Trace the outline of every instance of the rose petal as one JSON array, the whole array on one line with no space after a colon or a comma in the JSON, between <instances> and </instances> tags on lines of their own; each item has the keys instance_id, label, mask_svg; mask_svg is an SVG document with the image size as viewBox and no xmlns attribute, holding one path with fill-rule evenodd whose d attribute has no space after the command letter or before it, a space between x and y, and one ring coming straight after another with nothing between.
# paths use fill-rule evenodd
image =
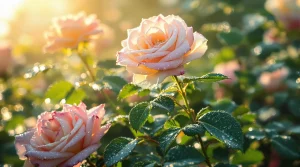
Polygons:
<instances>
[{"instance_id":1,"label":"rose petal","mask_svg":"<svg viewBox=\"0 0 300 167\"><path fill-rule=\"evenodd\" d=\"M70 141L63 147L61 151L63 152L71 149L72 150L77 150L81 148L82 147L80 143L78 142L82 139L83 139L86 134L85 132L85 128L83 125L74 136L70 137L69 135L68 139Z\"/></svg>"},{"instance_id":2,"label":"rose petal","mask_svg":"<svg viewBox=\"0 0 300 167\"><path fill-rule=\"evenodd\" d=\"M44 151L31 150L31 151L26 152L25 156L27 157L31 157L39 159L48 160L56 159L61 158L68 158L74 155L73 153L65 152L56 152L50 151L52 152Z\"/></svg>"},{"instance_id":3,"label":"rose petal","mask_svg":"<svg viewBox=\"0 0 300 167\"><path fill-rule=\"evenodd\" d=\"M15 138L15 145L17 152L18 155L20 159L24 160L26 157L24 155L26 151L26 148L24 146L25 144L29 144L30 143L30 139L31 139L34 133L34 129L29 131L28 131L22 134L16 135Z\"/></svg>"},{"instance_id":4,"label":"rose petal","mask_svg":"<svg viewBox=\"0 0 300 167\"><path fill-rule=\"evenodd\" d=\"M151 69L141 64L142 65L136 66L138 67L131 66L127 66L126 70L127 68L127 72L128 71L135 74L141 74L145 75L152 74L157 72L157 70L153 69Z\"/></svg>"},{"instance_id":5,"label":"rose petal","mask_svg":"<svg viewBox=\"0 0 300 167\"><path fill-rule=\"evenodd\" d=\"M139 61L143 61L145 60L158 58L169 54L171 52L169 51L160 51L162 52L157 52L143 55L135 57L136 60Z\"/></svg>"},{"instance_id":6,"label":"rose petal","mask_svg":"<svg viewBox=\"0 0 300 167\"><path fill-rule=\"evenodd\" d=\"M162 82L166 77L176 75L176 76L181 75L183 75L185 72L183 66L181 66L175 69L172 69L164 71L160 71L153 75L149 75L146 77L146 81L150 83L151 84L157 84Z\"/></svg>"},{"instance_id":7,"label":"rose petal","mask_svg":"<svg viewBox=\"0 0 300 167\"><path fill-rule=\"evenodd\" d=\"M182 64L183 60L183 58L179 58L179 59L172 60L167 62L149 63L144 63L142 64L151 69L160 70L167 70L177 68L178 66Z\"/></svg>"},{"instance_id":8,"label":"rose petal","mask_svg":"<svg viewBox=\"0 0 300 167\"><path fill-rule=\"evenodd\" d=\"M105 135L111 126L111 124L107 124L103 126L102 126L99 131L92 132L96 135L94 135L92 140L91 143L91 144L95 144L99 143L100 139Z\"/></svg>"},{"instance_id":9,"label":"rose petal","mask_svg":"<svg viewBox=\"0 0 300 167\"><path fill-rule=\"evenodd\" d=\"M66 161L66 162L61 165L58 166L60 167L68 167L73 166L79 163L89 156L89 155L97 150L100 146L100 144L95 144L93 145L92 145L84 149L80 152L75 155L71 158Z\"/></svg>"},{"instance_id":10,"label":"rose petal","mask_svg":"<svg viewBox=\"0 0 300 167\"><path fill-rule=\"evenodd\" d=\"M192 47L192 50L189 52L184 56L184 60L183 63L185 64L195 59L197 59L203 56L207 49L207 39L202 35L196 32L194 34L194 43Z\"/></svg>"},{"instance_id":11,"label":"rose petal","mask_svg":"<svg viewBox=\"0 0 300 167\"><path fill-rule=\"evenodd\" d=\"M166 56L162 58L159 62L167 62L171 60L179 59L179 58L184 56L184 54L188 52L191 49L189 45L188 41L184 41L182 44L173 51Z\"/></svg>"}]
</instances>

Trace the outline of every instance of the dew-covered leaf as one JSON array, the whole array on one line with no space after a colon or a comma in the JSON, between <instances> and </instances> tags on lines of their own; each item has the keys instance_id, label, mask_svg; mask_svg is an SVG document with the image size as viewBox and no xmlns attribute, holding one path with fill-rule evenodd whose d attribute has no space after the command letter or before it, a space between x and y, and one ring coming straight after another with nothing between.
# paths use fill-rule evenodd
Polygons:
<instances>
[{"instance_id":1,"label":"dew-covered leaf","mask_svg":"<svg viewBox=\"0 0 300 167\"><path fill-rule=\"evenodd\" d=\"M199 120L204 127L205 127L207 131L218 139L223 142L228 146L232 148L236 148L242 150L244 141L242 130L240 125L231 115L226 112L216 111L212 111L202 116Z\"/></svg>"},{"instance_id":2,"label":"dew-covered leaf","mask_svg":"<svg viewBox=\"0 0 300 167\"><path fill-rule=\"evenodd\" d=\"M157 115L153 116L154 121L152 122L146 122L142 128L141 127L140 131L148 134L151 136L153 136L161 130L163 129L164 125L164 124L166 121L168 117L166 115L160 114L161 115Z\"/></svg>"},{"instance_id":3,"label":"dew-covered leaf","mask_svg":"<svg viewBox=\"0 0 300 167\"><path fill-rule=\"evenodd\" d=\"M236 152L233 156L231 161L233 161L230 163L234 164L251 165L257 164L261 162L264 158L264 156L262 152L257 150L249 149L244 153L243 153L240 151Z\"/></svg>"},{"instance_id":4,"label":"dew-covered leaf","mask_svg":"<svg viewBox=\"0 0 300 167\"><path fill-rule=\"evenodd\" d=\"M123 99L131 96L138 92L140 88L139 86L132 84L126 84L120 91L119 96L118 94L118 99Z\"/></svg>"},{"instance_id":5,"label":"dew-covered leaf","mask_svg":"<svg viewBox=\"0 0 300 167\"><path fill-rule=\"evenodd\" d=\"M130 111L129 116L129 121L131 125L135 130L139 130L145 123L146 122L151 110L152 106L152 105L146 102L142 102L133 107Z\"/></svg>"},{"instance_id":6,"label":"dew-covered leaf","mask_svg":"<svg viewBox=\"0 0 300 167\"><path fill-rule=\"evenodd\" d=\"M232 113L237 107L236 103L229 99L223 99L212 103L210 103L212 110L219 111L219 110L224 111L230 113Z\"/></svg>"},{"instance_id":7,"label":"dew-covered leaf","mask_svg":"<svg viewBox=\"0 0 300 167\"><path fill-rule=\"evenodd\" d=\"M182 129L184 133L184 134L188 136L194 136L200 134L198 135L203 135L205 132L205 127L204 129L203 125L199 124L191 124L186 126Z\"/></svg>"},{"instance_id":8,"label":"dew-covered leaf","mask_svg":"<svg viewBox=\"0 0 300 167\"><path fill-rule=\"evenodd\" d=\"M167 151L167 150L175 139L179 133L180 132L180 128L170 128L168 129L161 134L158 139L160 147L164 153L165 152Z\"/></svg>"},{"instance_id":9,"label":"dew-covered leaf","mask_svg":"<svg viewBox=\"0 0 300 167\"><path fill-rule=\"evenodd\" d=\"M295 159L300 158L300 150L299 146L291 137L285 136L274 136L276 137L272 137L271 141L272 145L279 154L287 158L291 159Z\"/></svg>"},{"instance_id":10,"label":"dew-covered leaf","mask_svg":"<svg viewBox=\"0 0 300 167\"><path fill-rule=\"evenodd\" d=\"M157 107L167 111L170 112L174 111L175 106L174 102L170 97L166 96L160 96L158 97L152 101L151 100L151 105L152 103L153 107Z\"/></svg>"},{"instance_id":11,"label":"dew-covered leaf","mask_svg":"<svg viewBox=\"0 0 300 167\"><path fill-rule=\"evenodd\" d=\"M193 147L189 146L179 145L172 148L168 151L166 156L165 158L165 162L164 166L167 167L167 166L182 167L194 165L199 164L202 162L206 161L205 160L204 156L197 150Z\"/></svg>"},{"instance_id":12,"label":"dew-covered leaf","mask_svg":"<svg viewBox=\"0 0 300 167\"><path fill-rule=\"evenodd\" d=\"M45 98L49 98L54 102L58 102L66 97L69 92L73 89L74 89L72 84L66 81L60 81L55 83L50 86L49 87L45 94Z\"/></svg>"},{"instance_id":13,"label":"dew-covered leaf","mask_svg":"<svg viewBox=\"0 0 300 167\"><path fill-rule=\"evenodd\" d=\"M174 119L170 119L166 121L164 125L164 128L166 129L173 128L171 127L175 128L179 128L180 126L180 124Z\"/></svg>"},{"instance_id":14,"label":"dew-covered leaf","mask_svg":"<svg viewBox=\"0 0 300 167\"><path fill-rule=\"evenodd\" d=\"M120 90L124 87L123 86L127 84L127 82L122 78L118 76L105 76L99 81L97 81L97 84L100 84L103 88L107 88L112 90L117 94L119 94Z\"/></svg>"},{"instance_id":15,"label":"dew-covered leaf","mask_svg":"<svg viewBox=\"0 0 300 167\"><path fill-rule=\"evenodd\" d=\"M207 82L215 82L220 81L225 79L229 79L228 77L222 74L216 73L209 73L204 75L200 77L191 76L193 77L187 77L183 78L183 82L186 83L193 82L191 81Z\"/></svg>"},{"instance_id":16,"label":"dew-covered leaf","mask_svg":"<svg viewBox=\"0 0 300 167\"><path fill-rule=\"evenodd\" d=\"M69 96L66 97L67 101L66 99L66 104L75 104L73 103L77 104L81 102L86 96L86 94L82 89L78 88L79 89L73 89L73 91L67 95Z\"/></svg>"},{"instance_id":17,"label":"dew-covered leaf","mask_svg":"<svg viewBox=\"0 0 300 167\"><path fill-rule=\"evenodd\" d=\"M132 151L135 147L137 145L138 141L137 139L132 139L123 137L119 137L119 138L114 139L109 143L105 149L104 154L104 159L105 163L107 166L111 166L122 160L128 156Z\"/></svg>"}]
</instances>

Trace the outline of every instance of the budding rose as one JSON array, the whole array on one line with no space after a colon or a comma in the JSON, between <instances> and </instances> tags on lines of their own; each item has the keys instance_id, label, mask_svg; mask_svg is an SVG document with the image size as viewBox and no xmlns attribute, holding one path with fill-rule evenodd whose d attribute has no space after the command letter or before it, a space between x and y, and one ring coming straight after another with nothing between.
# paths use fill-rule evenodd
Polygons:
<instances>
[{"instance_id":1,"label":"budding rose","mask_svg":"<svg viewBox=\"0 0 300 167\"><path fill-rule=\"evenodd\" d=\"M99 21L97 20L95 15L92 15L86 16L86 14L82 12L76 15L69 15L62 17L54 19L53 24L49 31L45 33L45 36L47 43L44 49L46 53L47 52L54 52L58 50L60 50L64 48L76 48L80 42L86 42L88 41L97 34L98 34L103 31L101 30L99 25Z\"/></svg>"},{"instance_id":2,"label":"budding rose","mask_svg":"<svg viewBox=\"0 0 300 167\"><path fill-rule=\"evenodd\" d=\"M4 42L0 42L0 76L1 76L6 73L8 69L12 64L13 58L12 60L11 48L8 43Z\"/></svg>"},{"instance_id":3,"label":"budding rose","mask_svg":"<svg viewBox=\"0 0 300 167\"><path fill-rule=\"evenodd\" d=\"M298 0L267 0L265 6L266 9L271 13L280 21L281 21L288 30L295 30L300 28L300 1Z\"/></svg>"},{"instance_id":4,"label":"budding rose","mask_svg":"<svg viewBox=\"0 0 300 167\"><path fill-rule=\"evenodd\" d=\"M269 72L264 72L260 75L259 82L267 91L275 91L279 89L282 84L284 80L288 75L289 71L287 70L289 69L283 68L279 69L275 70L277 71Z\"/></svg>"},{"instance_id":5,"label":"budding rose","mask_svg":"<svg viewBox=\"0 0 300 167\"><path fill-rule=\"evenodd\" d=\"M205 37L198 33L193 31L193 27L187 27L186 23L178 16L170 15L166 17L159 15L147 19L143 19L139 27L128 30L128 38L121 43L123 48L117 54L117 64L119 65L126 66L128 71L134 74L134 81L136 84L138 76L142 75L142 78L152 84L159 83L163 81L168 76L177 75L182 75L185 73L184 64L201 57L207 49L207 41Z\"/></svg>"},{"instance_id":6,"label":"budding rose","mask_svg":"<svg viewBox=\"0 0 300 167\"><path fill-rule=\"evenodd\" d=\"M29 166L52 167L56 166L61 167L80 166L80 162L87 158L92 153L96 151L100 146L99 141L108 130L111 124L107 124L101 127L101 122L105 114L104 103L87 111L85 105L83 102L77 106L69 105L65 105L62 111L44 112L38 117L37 124L33 129L22 134L16 136L15 146L20 159L26 159L24 166Z\"/></svg>"},{"instance_id":7,"label":"budding rose","mask_svg":"<svg viewBox=\"0 0 300 167\"><path fill-rule=\"evenodd\" d=\"M238 62L239 61L234 60L227 62L218 64L215 66L214 71L215 73L219 73L224 75L230 78L222 81L221 82L228 85L231 85L237 81L237 76L236 78L235 72L240 70L241 68Z\"/></svg>"}]
</instances>

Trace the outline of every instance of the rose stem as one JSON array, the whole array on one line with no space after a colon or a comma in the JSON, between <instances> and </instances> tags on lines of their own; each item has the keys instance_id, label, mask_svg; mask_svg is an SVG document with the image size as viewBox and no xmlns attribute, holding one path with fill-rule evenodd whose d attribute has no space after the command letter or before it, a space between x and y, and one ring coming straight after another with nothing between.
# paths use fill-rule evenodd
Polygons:
<instances>
[{"instance_id":1,"label":"rose stem","mask_svg":"<svg viewBox=\"0 0 300 167\"><path fill-rule=\"evenodd\" d=\"M195 114L193 110L190 110L190 109L187 98L186 93L183 89L177 76L173 76L173 78L175 81L177 85L179 92L181 95L184 101L186 108L185 112L186 110L187 114L189 114L191 119L193 123L197 123ZM197 135L197 139L199 142L201 146L201 148L205 157L207 165L210 167L212 167L211 163L210 162L209 158L207 154L207 150L205 146L204 145L204 144L200 135Z\"/></svg>"}]
</instances>

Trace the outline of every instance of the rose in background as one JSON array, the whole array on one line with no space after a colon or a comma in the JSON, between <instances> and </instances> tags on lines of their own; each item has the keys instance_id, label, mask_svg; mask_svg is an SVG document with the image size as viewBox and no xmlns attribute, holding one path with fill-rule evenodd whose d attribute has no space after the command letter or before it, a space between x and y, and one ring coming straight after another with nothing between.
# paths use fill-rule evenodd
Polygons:
<instances>
[{"instance_id":1,"label":"rose in background","mask_svg":"<svg viewBox=\"0 0 300 167\"><path fill-rule=\"evenodd\" d=\"M237 82L237 77L235 74L236 71L240 71L241 69L241 67L238 61L236 60L230 60L232 61L217 64L214 68L214 73L219 73L224 75L230 78L222 81L220 81L220 82L226 85L230 86ZM225 94L226 94L226 90L224 88L217 84L215 84L214 87L215 93L215 97L216 99L220 99L224 98Z\"/></svg>"},{"instance_id":2,"label":"rose in background","mask_svg":"<svg viewBox=\"0 0 300 167\"><path fill-rule=\"evenodd\" d=\"M298 0L267 0L266 5L265 3L265 8L271 13L280 21L281 21L288 30L296 30L300 28L300 1Z\"/></svg>"},{"instance_id":3,"label":"rose in background","mask_svg":"<svg viewBox=\"0 0 300 167\"><path fill-rule=\"evenodd\" d=\"M137 78L141 81L145 80L153 84L162 82L166 77L174 75L182 75L185 73L184 64L188 63L193 60L201 57L207 49L207 44L206 46L207 38L196 32L193 33L193 28L187 26L185 22L178 16L171 15L167 16L159 15L147 19L143 19L139 27L128 30L128 38L121 43L123 48L117 54L117 64L119 65L126 66L128 71L134 74L134 82L139 82ZM136 77L138 75L142 75L142 77Z\"/></svg>"},{"instance_id":4,"label":"rose in background","mask_svg":"<svg viewBox=\"0 0 300 167\"><path fill-rule=\"evenodd\" d=\"M288 76L289 72L287 68L280 68L275 71L271 72L264 72L260 75L259 79L259 83L262 85L265 90L270 92L280 90L278 89L282 88L283 83L284 79Z\"/></svg>"},{"instance_id":5,"label":"rose in background","mask_svg":"<svg viewBox=\"0 0 300 167\"><path fill-rule=\"evenodd\" d=\"M0 44L0 76L4 75L8 70L11 66L13 62L12 55L12 51L10 46L7 42L1 41Z\"/></svg>"},{"instance_id":6,"label":"rose in background","mask_svg":"<svg viewBox=\"0 0 300 167\"><path fill-rule=\"evenodd\" d=\"M96 35L102 32L99 21L97 20L95 15L91 15L87 16L84 12L82 12L75 15L69 15L62 17L54 19L53 24L49 31L45 33L45 37L47 41L47 42L46 46L44 48L45 52L51 52L51 53L65 48L69 48L73 49L77 47L80 42L86 42L90 40L96 36L94 35Z\"/></svg>"},{"instance_id":7,"label":"rose in background","mask_svg":"<svg viewBox=\"0 0 300 167\"><path fill-rule=\"evenodd\" d=\"M266 43L278 43L282 44L280 43L285 43L287 39L286 36L287 35L283 32L280 32L280 30L276 28L272 28L268 29L264 34L263 37L263 41Z\"/></svg>"},{"instance_id":8,"label":"rose in background","mask_svg":"<svg viewBox=\"0 0 300 167\"><path fill-rule=\"evenodd\" d=\"M91 46L96 53L96 54L100 54L106 49L112 46L113 46L114 42L116 37L114 29L107 25L101 23L100 26L103 31L104 32L100 34L98 38L94 40L91 44L93 46Z\"/></svg>"},{"instance_id":9,"label":"rose in background","mask_svg":"<svg viewBox=\"0 0 300 167\"><path fill-rule=\"evenodd\" d=\"M40 115L37 121L37 125L32 129L22 134L16 136L15 145L20 159L27 159L24 165L33 166L60 166L64 167L77 165L100 147L99 141L110 128L110 124L107 124L101 127L101 122L105 114L104 103L87 111L85 103L81 103L77 106L69 105L65 105L62 111L45 112Z\"/></svg>"}]
</instances>

